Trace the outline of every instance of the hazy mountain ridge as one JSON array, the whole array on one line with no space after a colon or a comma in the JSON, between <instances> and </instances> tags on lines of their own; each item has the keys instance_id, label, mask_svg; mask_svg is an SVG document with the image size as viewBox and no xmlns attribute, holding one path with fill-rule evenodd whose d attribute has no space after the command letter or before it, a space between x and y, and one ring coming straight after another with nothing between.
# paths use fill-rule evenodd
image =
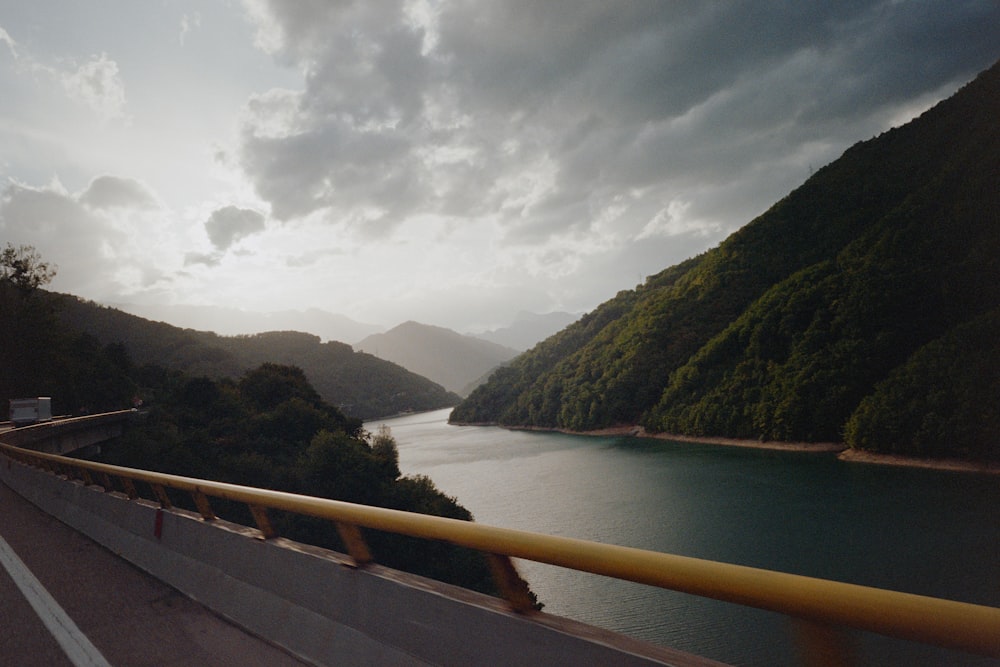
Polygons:
<instances>
[{"instance_id":1,"label":"hazy mountain ridge","mask_svg":"<svg viewBox=\"0 0 1000 667\"><path fill-rule=\"evenodd\" d=\"M317 335L324 341L356 342L369 335L383 331L384 326L359 322L345 315L314 308L303 310L290 310L271 312L248 311L243 309L179 304L171 305L146 305L130 303L109 303L111 307L149 320L169 322L180 328L214 332L223 336L249 335L274 331L302 331Z\"/></svg>"},{"instance_id":2,"label":"hazy mountain ridge","mask_svg":"<svg viewBox=\"0 0 1000 667\"><path fill-rule=\"evenodd\" d=\"M516 316L513 322L508 326L470 335L519 351L527 350L579 319L580 314L573 314L565 312L554 312L543 314L532 313L527 311L520 311Z\"/></svg>"},{"instance_id":3,"label":"hazy mountain ridge","mask_svg":"<svg viewBox=\"0 0 1000 667\"><path fill-rule=\"evenodd\" d=\"M297 332L273 332L241 336L220 336L214 333L183 329L161 322L155 322L66 295L59 316L67 325L93 336L103 344L122 343L136 364L155 364L192 375L203 375L211 378L236 377L266 361L299 366L323 399L353 417L368 419L410 411L432 410L456 404L461 398L437 384L394 363L355 351L349 345L333 341L323 344L319 336Z\"/></svg>"},{"instance_id":4,"label":"hazy mountain ridge","mask_svg":"<svg viewBox=\"0 0 1000 667\"><path fill-rule=\"evenodd\" d=\"M469 385L482 378L485 373L516 356L518 351L477 337L460 334L450 329L408 321L384 333L374 334L355 344L354 349L391 361L419 375L429 378L449 390L461 394L467 394L470 389Z\"/></svg>"},{"instance_id":5,"label":"hazy mountain ridge","mask_svg":"<svg viewBox=\"0 0 1000 667\"><path fill-rule=\"evenodd\" d=\"M770 439L809 440L850 438L851 445L880 449L871 420L863 433L846 425L863 400L880 392L917 351L1000 305L1000 270L995 259L1000 252L1000 129L1000 67L994 66L952 97L906 125L855 145L766 212L709 252L654 276L636 290L625 291L499 371L454 411L452 420L588 430L618 424L641 424L653 431ZM932 409L939 421L949 421L960 399L911 372L905 380L940 396ZM960 455L998 458L1000 453L992 442L962 443ZM975 380L951 384L989 389L1000 371L995 367ZM997 410L981 407L991 425L1000 428ZM911 414L919 423L926 415Z\"/></svg>"}]
</instances>

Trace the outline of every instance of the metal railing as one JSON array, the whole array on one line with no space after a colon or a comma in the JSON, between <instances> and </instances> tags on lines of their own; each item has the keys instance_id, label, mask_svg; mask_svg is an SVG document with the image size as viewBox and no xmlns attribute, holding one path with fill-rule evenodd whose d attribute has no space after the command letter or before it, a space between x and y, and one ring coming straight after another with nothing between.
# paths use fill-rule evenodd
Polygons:
<instances>
[{"instance_id":1,"label":"metal railing","mask_svg":"<svg viewBox=\"0 0 1000 667\"><path fill-rule=\"evenodd\" d=\"M203 520L215 520L210 497L247 504L265 540L278 536L268 516L268 510L280 510L329 520L335 525L352 559L359 567L374 560L359 528L374 529L467 547L488 554L500 590L515 612L532 613L532 602L523 581L517 575L510 558L525 559L781 613L796 619L805 654L815 664L844 664L851 661L843 652L846 642L840 629L847 628L1000 658L1000 609L996 608L694 558L497 527L458 520L123 467L41 453L0 443L0 450L14 460L112 491L121 491L131 499L139 498L136 482L146 483L163 509L172 507L166 489L189 493Z\"/></svg>"}]
</instances>

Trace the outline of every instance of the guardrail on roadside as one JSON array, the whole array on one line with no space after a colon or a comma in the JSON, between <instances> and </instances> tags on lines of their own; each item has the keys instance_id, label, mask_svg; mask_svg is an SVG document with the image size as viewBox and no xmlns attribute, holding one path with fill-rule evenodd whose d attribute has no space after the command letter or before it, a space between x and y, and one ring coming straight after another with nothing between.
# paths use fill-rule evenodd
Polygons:
<instances>
[{"instance_id":1,"label":"guardrail on roadside","mask_svg":"<svg viewBox=\"0 0 1000 667\"><path fill-rule=\"evenodd\" d=\"M100 485L105 492L120 491L132 500L140 497L136 482L146 484L163 509L172 507L167 488L189 494L205 522L215 520L210 497L247 504L265 540L278 536L268 517L268 510L280 510L329 520L335 525L353 561L360 566L373 561L360 527L451 543L481 551L489 557L499 589L513 610L530 615L533 604L522 580L517 576L511 558L525 559L782 613L796 620L805 655L818 664L849 664L842 629L849 628L1000 658L1000 609L996 608L675 555L484 525L458 520L123 467L36 452L0 443L0 450L12 459L90 485Z\"/></svg>"}]
</instances>

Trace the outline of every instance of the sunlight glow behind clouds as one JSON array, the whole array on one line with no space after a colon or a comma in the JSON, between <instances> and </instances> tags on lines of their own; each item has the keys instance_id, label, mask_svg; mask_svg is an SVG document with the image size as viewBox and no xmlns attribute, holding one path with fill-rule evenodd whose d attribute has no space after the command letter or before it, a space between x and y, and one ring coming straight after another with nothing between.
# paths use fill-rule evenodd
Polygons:
<instances>
[{"instance_id":1,"label":"sunlight glow behind clouds","mask_svg":"<svg viewBox=\"0 0 1000 667\"><path fill-rule=\"evenodd\" d=\"M0 86L11 93L0 100L1 239L29 243L61 269L55 288L106 301L215 304L261 310L320 308L388 326L409 319L466 330L504 325L520 310L587 310L650 275L706 249L754 217L852 144L908 119L949 94L1000 56L1000 6L991 0L900 4L879 0L845 4L802 2L778 8L753 3L636 1L631 3L403 0L382 3L261 0L206 5L188 0L150 7L120 0L96 8L65 2L46 10L0 1ZM80 28L67 32L54 16Z\"/></svg>"}]
</instances>

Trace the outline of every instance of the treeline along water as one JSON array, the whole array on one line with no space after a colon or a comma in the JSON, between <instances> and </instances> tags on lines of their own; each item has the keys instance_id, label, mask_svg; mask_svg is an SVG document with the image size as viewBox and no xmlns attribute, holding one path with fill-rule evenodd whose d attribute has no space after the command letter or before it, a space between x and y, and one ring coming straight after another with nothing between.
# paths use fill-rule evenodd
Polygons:
<instances>
[{"instance_id":1,"label":"treeline along water","mask_svg":"<svg viewBox=\"0 0 1000 667\"><path fill-rule=\"evenodd\" d=\"M582 436L447 425L447 409L370 423L370 430L385 422L397 439L402 473L428 475L443 492L455 496L481 523L586 539L1000 607L1000 481L997 477L841 462L832 455L668 442L650 439ZM736 664L780 665L796 662L792 625L780 615L524 561L518 565L550 613L566 616L641 638ZM863 664L994 664L998 662L856 633Z\"/></svg>"}]
</instances>

